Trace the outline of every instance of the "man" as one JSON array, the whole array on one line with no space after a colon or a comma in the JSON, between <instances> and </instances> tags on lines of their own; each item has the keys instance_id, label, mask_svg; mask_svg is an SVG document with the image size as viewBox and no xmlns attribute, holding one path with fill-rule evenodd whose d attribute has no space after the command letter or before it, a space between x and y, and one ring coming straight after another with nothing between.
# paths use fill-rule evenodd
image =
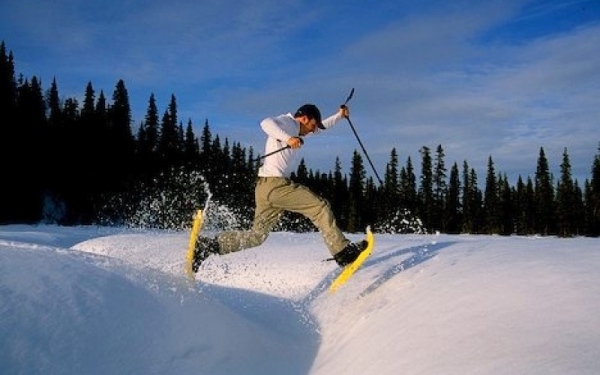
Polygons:
<instances>
[{"instance_id":1,"label":"man","mask_svg":"<svg viewBox=\"0 0 600 375\"><path fill-rule=\"evenodd\" d=\"M353 262L367 246L367 241L352 243L346 238L338 227L328 202L304 186L289 180L292 162L303 144L302 137L321 132L333 126L342 119L349 116L348 106L341 106L338 112L322 121L319 109L314 104L305 104L300 107L294 115L290 113L264 119L259 125L268 137L266 144L264 163L259 169L255 192L255 201L256 205L252 229L248 231L228 231L220 233L214 238L202 237L198 238L192 270L197 271L202 261L212 254L225 254L260 245L264 242L284 211L289 211L299 213L310 219L319 230L329 251L339 266L343 267Z\"/></svg>"}]
</instances>

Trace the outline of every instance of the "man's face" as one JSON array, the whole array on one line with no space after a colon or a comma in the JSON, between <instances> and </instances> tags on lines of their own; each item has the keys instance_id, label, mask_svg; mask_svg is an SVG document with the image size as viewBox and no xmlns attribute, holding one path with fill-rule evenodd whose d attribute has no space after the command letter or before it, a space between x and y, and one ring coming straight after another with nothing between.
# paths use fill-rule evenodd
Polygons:
<instances>
[{"instance_id":1,"label":"man's face","mask_svg":"<svg viewBox=\"0 0 600 375\"><path fill-rule=\"evenodd\" d=\"M305 125L309 133L315 132L315 131L317 127L317 121L313 118L309 118L308 116L304 116L306 117L306 120Z\"/></svg>"},{"instance_id":2,"label":"man's face","mask_svg":"<svg viewBox=\"0 0 600 375\"><path fill-rule=\"evenodd\" d=\"M313 118L309 118L309 117L305 115L301 117L301 121L302 127L301 125L300 133L301 135L305 135L310 133L314 133L317 128L317 122L318 121Z\"/></svg>"}]
</instances>

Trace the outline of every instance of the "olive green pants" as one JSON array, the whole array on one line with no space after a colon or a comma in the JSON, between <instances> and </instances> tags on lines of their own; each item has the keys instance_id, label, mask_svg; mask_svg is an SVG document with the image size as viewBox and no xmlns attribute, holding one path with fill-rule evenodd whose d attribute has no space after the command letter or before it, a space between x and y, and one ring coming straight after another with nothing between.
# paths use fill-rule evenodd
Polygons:
<instances>
[{"instance_id":1,"label":"olive green pants","mask_svg":"<svg viewBox=\"0 0 600 375\"><path fill-rule=\"evenodd\" d=\"M216 236L219 243L221 255L260 245L266 240L270 232L277 223L284 211L289 211L299 213L311 220L321 233L329 252L334 255L343 249L349 242L338 227L329 204L326 200L320 197L304 186L293 182L287 178L277 177L259 177L255 190L255 196L256 208L252 228L248 231L225 231Z\"/></svg>"}]
</instances>

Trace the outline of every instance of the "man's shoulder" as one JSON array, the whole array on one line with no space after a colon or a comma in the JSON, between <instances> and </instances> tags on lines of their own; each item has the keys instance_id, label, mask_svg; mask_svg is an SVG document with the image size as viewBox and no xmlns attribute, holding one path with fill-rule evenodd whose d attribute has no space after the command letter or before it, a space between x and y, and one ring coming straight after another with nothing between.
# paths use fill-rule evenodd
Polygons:
<instances>
[{"instance_id":1,"label":"man's shoulder","mask_svg":"<svg viewBox=\"0 0 600 375\"><path fill-rule=\"evenodd\" d=\"M293 122L295 123L295 120L292 114L291 113L287 113L285 114L281 114L271 118L276 121L288 123Z\"/></svg>"},{"instance_id":2,"label":"man's shoulder","mask_svg":"<svg viewBox=\"0 0 600 375\"><path fill-rule=\"evenodd\" d=\"M290 130L294 129L297 125L296 121L291 113L286 113L288 114L283 114L272 117L268 117L261 121L261 126L277 126L281 128L286 130Z\"/></svg>"}]
</instances>

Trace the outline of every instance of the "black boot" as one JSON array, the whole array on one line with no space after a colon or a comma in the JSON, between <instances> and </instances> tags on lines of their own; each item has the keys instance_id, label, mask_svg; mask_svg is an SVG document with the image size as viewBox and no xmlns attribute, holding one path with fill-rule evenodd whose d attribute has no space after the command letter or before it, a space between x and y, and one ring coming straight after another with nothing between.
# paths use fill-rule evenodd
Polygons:
<instances>
[{"instance_id":1,"label":"black boot","mask_svg":"<svg viewBox=\"0 0 600 375\"><path fill-rule=\"evenodd\" d=\"M218 242L215 238L203 237L199 237L196 242L192 267L193 272L196 273L198 270L202 262L206 259L212 254L219 254L220 250Z\"/></svg>"},{"instance_id":2,"label":"black boot","mask_svg":"<svg viewBox=\"0 0 600 375\"><path fill-rule=\"evenodd\" d=\"M346 247L336 254L334 255L334 259L340 267L344 267L352 263L357 259L361 252L367 248L368 244L367 240L361 240L363 241L348 244Z\"/></svg>"}]
</instances>

